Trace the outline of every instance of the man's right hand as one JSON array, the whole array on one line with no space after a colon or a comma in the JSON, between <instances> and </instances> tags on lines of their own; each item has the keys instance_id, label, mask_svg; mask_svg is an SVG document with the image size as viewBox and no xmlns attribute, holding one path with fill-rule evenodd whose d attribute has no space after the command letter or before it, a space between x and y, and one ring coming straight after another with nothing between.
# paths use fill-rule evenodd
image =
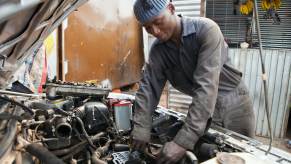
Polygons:
<instances>
[{"instance_id":1,"label":"man's right hand","mask_svg":"<svg viewBox=\"0 0 291 164\"><path fill-rule=\"evenodd\" d=\"M133 139L132 138L132 143L131 148L134 150L136 150L144 152L147 145L147 142L141 140Z\"/></svg>"}]
</instances>

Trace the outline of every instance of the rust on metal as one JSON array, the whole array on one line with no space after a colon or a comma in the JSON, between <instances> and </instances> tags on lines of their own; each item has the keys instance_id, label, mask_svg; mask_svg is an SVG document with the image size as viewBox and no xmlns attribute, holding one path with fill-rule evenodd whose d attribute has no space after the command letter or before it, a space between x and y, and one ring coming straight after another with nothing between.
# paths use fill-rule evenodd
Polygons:
<instances>
[{"instance_id":1,"label":"rust on metal","mask_svg":"<svg viewBox=\"0 0 291 164\"><path fill-rule=\"evenodd\" d=\"M65 58L68 62L68 72L65 76L65 81L81 81L95 80L98 82L108 78L111 82L113 88L117 88L137 82L140 77L141 70L144 60L143 52L142 31L141 27L135 19L133 13L132 6L133 0L113 0L109 1L105 0L90 0L76 11L71 14L68 19L68 25L65 30L64 37Z\"/></svg>"}]
</instances>

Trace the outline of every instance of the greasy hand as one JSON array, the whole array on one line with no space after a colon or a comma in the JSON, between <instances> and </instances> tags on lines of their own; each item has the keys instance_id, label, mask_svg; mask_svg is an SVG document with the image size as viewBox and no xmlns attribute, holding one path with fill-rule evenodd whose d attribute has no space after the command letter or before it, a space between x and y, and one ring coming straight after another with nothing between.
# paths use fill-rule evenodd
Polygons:
<instances>
[{"instance_id":1,"label":"greasy hand","mask_svg":"<svg viewBox=\"0 0 291 164\"><path fill-rule=\"evenodd\" d=\"M132 140L131 148L134 150L138 150L143 152L145 149L147 145L147 142L141 140L133 139Z\"/></svg>"},{"instance_id":2,"label":"greasy hand","mask_svg":"<svg viewBox=\"0 0 291 164\"><path fill-rule=\"evenodd\" d=\"M169 164L176 163L185 155L186 151L186 149L182 147L175 143L176 142L170 141L172 142L167 142L164 146L162 150L159 155L159 157L158 164Z\"/></svg>"}]
</instances>

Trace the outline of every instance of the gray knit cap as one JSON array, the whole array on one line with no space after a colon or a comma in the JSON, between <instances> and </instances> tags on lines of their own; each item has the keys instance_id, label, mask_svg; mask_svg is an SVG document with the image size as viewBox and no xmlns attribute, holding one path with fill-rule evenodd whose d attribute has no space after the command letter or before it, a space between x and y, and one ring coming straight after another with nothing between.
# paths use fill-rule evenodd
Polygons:
<instances>
[{"instance_id":1,"label":"gray knit cap","mask_svg":"<svg viewBox=\"0 0 291 164\"><path fill-rule=\"evenodd\" d=\"M143 24L149 21L154 17L159 15L167 6L169 2L169 0L136 0L133 7L134 13L138 21L142 24Z\"/></svg>"}]
</instances>

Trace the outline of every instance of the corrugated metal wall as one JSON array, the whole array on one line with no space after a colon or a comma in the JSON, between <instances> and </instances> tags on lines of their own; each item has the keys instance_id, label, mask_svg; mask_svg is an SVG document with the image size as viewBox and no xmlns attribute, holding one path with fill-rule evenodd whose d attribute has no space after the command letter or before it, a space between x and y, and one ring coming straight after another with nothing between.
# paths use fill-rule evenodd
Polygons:
<instances>
[{"instance_id":1,"label":"corrugated metal wall","mask_svg":"<svg viewBox=\"0 0 291 164\"><path fill-rule=\"evenodd\" d=\"M291 50L276 50L268 49L263 51L264 57L268 79L268 84L269 94L268 98L271 111L271 118L273 133L275 137L283 137L285 130L284 128L286 123L285 118L288 113L287 107L288 103L288 99L290 95L291 85ZM267 136L268 134L267 122L265 114L264 103L264 95L262 86L261 73L261 68L259 56L259 51L256 49L249 49L245 50L241 49L229 49L229 55L235 67L242 71L244 75L243 79L250 90L250 94L253 100L255 113L256 117L256 134L260 136ZM188 109L188 107L191 102L191 97L185 95L176 90L170 86L168 96L168 102L169 108L176 109Z\"/></svg>"},{"instance_id":2,"label":"corrugated metal wall","mask_svg":"<svg viewBox=\"0 0 291 164\"><path fill-rule=\"evenodd\" d=\"M291 1L289 0L282 0L281 6L278 10L279 18L280 16L281 21L280 25L273 24L273 21L264 19L263 17L265 13L260 6L261 0L258 0L259 6L259 10L260 26L262 37L262 43L264 47L281 48L286 48L290 49L291 47Z\"/></svg>"},{"instance_id":3,"label":"corrugated metal wall","mask_svg":"<svg viewBox=\"0 0 291 164\"><path fill-rule=\"evenodd\" d=\"M249 29L250 31L251 23L251 16L247 16L241 15L239 9L239 5L235 5L233 0L207 0L206 7L206 17L207 17L213 20L220 26L222 33L223 33L226 40L229 45L234 44L238 44L246 41L246 37L248 32Z\"/></svg>"},{"instance_id":4,"label":"corrugated metal wall","mask_svg":"<svg viewBox=\"0 0 291 164\"><path fill-rule=\"evenodd\" d=\"M200 15L200 0L173 0L173 3L175 7L176 11L177 14L181 14L182 16L195 17L199 17Z\"/></svg>"},{"instance_id":5,"label":"corrugated metal wall","mask_svg":"<svg viewBox=\"0 0 291 164\"><path fill-rule=\"evenodd\" d=\"M239 5L239 1L235 2L234 0L207 0L206 7L206 17L213 19L219 25L224 36L227 42L230 46L235 47L242 42L247 41L248 43L252 43L257 47L258 41L254 28L254 21L251 14L247 16L240 14ZM273 24L272 19L265 19L264 16L266 12L262 10L261 5L261 0L258 0L258 4L260 24L261 31L262 37L262 43L264 47L269 48L291 48L291 1L283 0L280 8L278 9L278 13L281 20L281 24ZM240 2L244 2L243 0Z\"/></svg>"}]
</instances>

